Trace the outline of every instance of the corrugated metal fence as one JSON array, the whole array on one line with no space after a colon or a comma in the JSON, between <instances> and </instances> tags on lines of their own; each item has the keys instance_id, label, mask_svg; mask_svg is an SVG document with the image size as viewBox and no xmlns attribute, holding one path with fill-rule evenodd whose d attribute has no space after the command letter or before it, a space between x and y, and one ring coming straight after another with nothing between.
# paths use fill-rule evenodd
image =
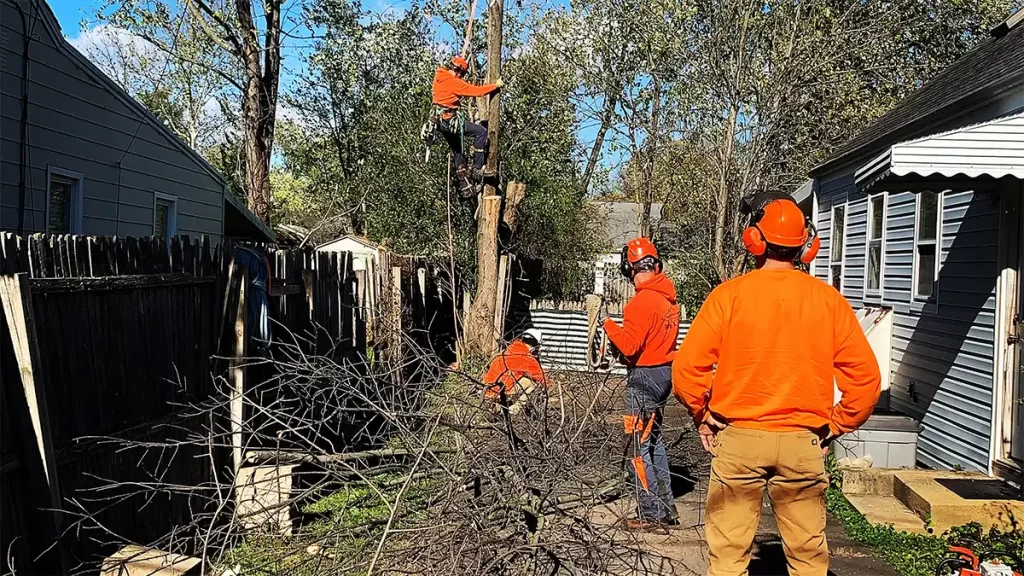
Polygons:
<instances>
[{"instance_id":1,"label":"corrugated metal fence","mask_svg":"<svg viewBox=\"0 0 1024 576\"><path fill-rule=\"evenodd\" d=\"M586 312L571 310L533 309L513 311L513 317L516 327L516 333L524 329L533 327L542 330L544 334L544 344L541 350L541 362L546 369L556 370L589 371L586 360L588 332L588 320ZM678 337L680 344L688 331L690 323L681 321ZM623 367L616 365L610 372L616 374L624 374ZM621 314L611 314L612 319L621 322Z\"/></svg>"}]
</instances>

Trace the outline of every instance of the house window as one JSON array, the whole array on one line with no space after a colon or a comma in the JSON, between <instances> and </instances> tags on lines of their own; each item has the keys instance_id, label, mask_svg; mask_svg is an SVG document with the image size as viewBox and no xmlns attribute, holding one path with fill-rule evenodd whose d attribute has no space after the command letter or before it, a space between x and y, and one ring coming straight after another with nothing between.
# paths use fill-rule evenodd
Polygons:
<instances>
[{"instance_id":1,"label":"house window","mask_svg":"<svg viewBox=\"0 0 1024 576\"><path fill-rule=\"evenodd\" d=\"M83 178L81 174L64 170L59 168L50 167L47 174L48 184L47 216L46 217L47 227L46 231L51 234L81 234L81 215Z\"/></svg>"},{"instance_id":2,"label":"house window","mask_svg":"<svg viewBox=\"0 0 1024 576\"><path fill-rule=\"evenodd\" d=\"M917 194L916 217L915 246L914 294L916 298L929 298L933 296L938 272L938 250L940 233L941 201L941 193L926 191Z\"/></svg>"},{"instance_id":3,"label":"house window","mask_svg":"<svg viewBox=\"0 0 1024 576\"><path fill-rule=\"evenodd\" d=\"M880 293L882 277L883 243L885 224L885 194L880 194L873 197L869 200L868 229L865 288L868 293Z\"/></svg>"},{"instance_id":4,"label":"house window","mask_svg":"<svg viewBox=\"0 0 1024 576\"><path fill-rule=\"evenodd\" d=\"M842 289L842 280L844 253L846 214L846 205L833 206L832 215L832 230L830 240L831 244L830 253L830 284L838 290Z\"/></svg>"},{"instance_id":5,"label":"house window","mask_svg":"<svg viewBox=\"0 0 1024 576\"><path fill-rule=\"evenodd\" d=\"M157 193L154 199L154 237L170 240L176 233L177 200L175 197Z\"/></svg>"}]
</instances>

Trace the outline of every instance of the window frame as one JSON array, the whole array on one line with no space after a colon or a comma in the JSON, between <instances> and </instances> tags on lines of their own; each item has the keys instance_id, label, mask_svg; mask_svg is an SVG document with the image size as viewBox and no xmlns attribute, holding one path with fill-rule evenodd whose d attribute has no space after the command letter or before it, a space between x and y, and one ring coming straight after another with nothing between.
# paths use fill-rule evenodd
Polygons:
<instances>
[{"instance_id":1,"label":"window frame","mask_svg":"<svg viewBox=\"0 0 1024 576\"><path fill-rule=\"evenodd\" d=\"M84 174L55 166L47 166L45 225L45 233L50 234L50 218L52 201L51 190L54 176L63 179L74 181L68 208L70 213L67 234L82 234L82 223L85 180Z\"/></svg>"},{"instance_id":2,"label":"window frame","mask_svg":"<svg viewBox=\"0 0 1024 576\"><path fill-rule=\"evenodd\" d=\"M170 204L169 215L167 225L167 236L163 239L169 242L177 233L178 197L171 195L158 192L155 192L153 203L153 236L156 237L157 223L157 202L162 199Z\"/></svg>"},{"instance_id":3,"label":"window frame","mask_svg":"<svg viewBox=\"0 0 1024 576\"><path fill-rule=\"evenodd\" d=\"M867 196L867 215L865 237L864 270L863 292L864 298L883 298L885 274L886 235L888 204L888 193L881 192ZM869 288L870 254L872 242L878 242L880 250L878 288ZM874 202L881 197L882 220L879 238L872 239L871 235L874 213Z\"/></svg>"},{"instance_id":4,"label":"window frame","mask_svg":"<svg viewBox=\"0 0 1024 576\"><path fill-rule=\"evenodd\" d=\"M934 305L938 300L938 279L941 266L943 209L945 190L939 191L925 190L915 194L913 242L912 275L911 295L913 303ZM922 242L918 236L921 218L921 198L924 193L936 193L936 216L935 239ZM919 245L933 245L935 249L935 262L933 271L932 290L930 295L922 295L918 293L919 279Z\"/></svg>"},{"instance_id":5,"label":"window frame","mask_svg":"<svg viewBox=\"0 0 1024 576\"><path fill-rule=\"evenodd\" d=\"M841 294L843 291L845 276L845 264L847 253L847 229L849 217L849 211L848 200L841 203L835 203L831 206L830 229L828 253L828 283L832 286L832 275L833 267L837 265L840 266L839 281L839 286L837 289ZM840 260L836 261L833 260L833 249L835 241L836 231L835 225L836 219L836 212L840 207L843 211L843 228Z\"/></svg>"}]
</instances>

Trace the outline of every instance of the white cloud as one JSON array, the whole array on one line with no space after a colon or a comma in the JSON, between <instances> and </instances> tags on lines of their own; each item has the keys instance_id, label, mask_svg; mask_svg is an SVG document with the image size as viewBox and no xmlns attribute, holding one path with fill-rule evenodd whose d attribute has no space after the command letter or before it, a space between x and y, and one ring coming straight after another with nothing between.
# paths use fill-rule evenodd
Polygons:
<instances>
[{"instance_id":1,"label":"white cloud","mask_svg":"<svg viewBox=\"0 0 1024 576\"><path fill-rule=\"evenodd\" d=\"M124 68L125 60L134 60L140 56L145 57L153 66L161 66L164 59L163 55L157 48L141 37L133 34L126 30L110 24L101 24L82 30L77 37L69 39L69 43L104 71L110 74L120 74ZM115 77L116 81L122 79Z\"/></svg>"}]
</instances>

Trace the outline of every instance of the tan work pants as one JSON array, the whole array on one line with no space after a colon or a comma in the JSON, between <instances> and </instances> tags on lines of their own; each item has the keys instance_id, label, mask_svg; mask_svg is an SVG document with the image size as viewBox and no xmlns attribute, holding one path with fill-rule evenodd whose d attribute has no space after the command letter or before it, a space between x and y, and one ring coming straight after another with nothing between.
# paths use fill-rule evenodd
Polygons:
<instances>
[{"instance_id":1,"label":"tan work pants","mask_svg":"<svg viewBox=\"0 0 1024 576\"><path fill-rule=\"evenodd\" d=\"M718 433L713 451L705 527L710 563L709 576L746 576L754 537L760 518L763 493L766 487L773 504L779 531L782 538L790 576L827 576L829 557L825 533L825 492L828 482L818 435L808 431L776 432L746 429L730 426Z\"/></svg>"}]
</instances>

